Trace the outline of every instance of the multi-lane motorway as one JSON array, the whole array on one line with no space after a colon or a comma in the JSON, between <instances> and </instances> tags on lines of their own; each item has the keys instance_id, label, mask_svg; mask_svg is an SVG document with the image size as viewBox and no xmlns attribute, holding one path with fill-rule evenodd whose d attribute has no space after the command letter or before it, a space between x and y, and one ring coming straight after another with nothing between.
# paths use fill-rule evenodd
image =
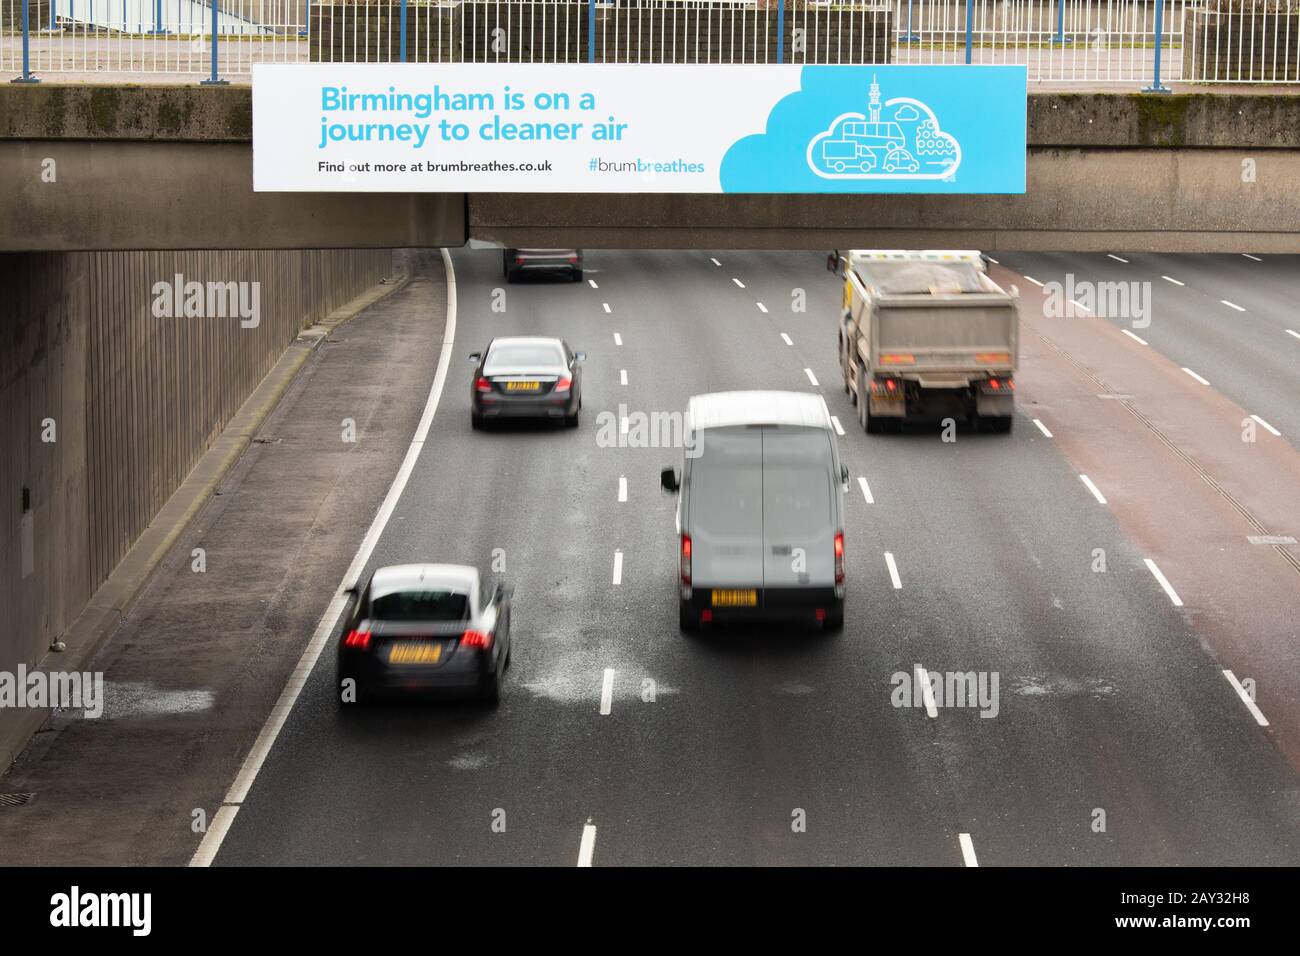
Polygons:
<instances>
[{"instance_id":1,"label":"multi-lane motorway","mask_svg":"<svg viewBox=\"0 0 1300 956\"><path fill-rule=\"evenodd\" d=\"M1293 259L1006 254L991 273L1023 294L1020 414L1010 436L921 429L905 435L865 436L840 385L834 338L840 289L818 253L587 252L586 282L501 283L499 253L453 253L457 298L452 359L426 441L366 567L429 559L499 566L514 589L514 655L500 709L461 704L339 707L331 643L314 665L215 855L215 864L873 864L882 865L1295 864L1300 861L1300 549L1250 540L1300 533L1300 283ZM676 627L674 501L658 489L658 469L678 462L678 448L603 447L599 415L681 411L694 393L747 388L821 390L842 429L841 453L852 474L847 499L848 605L844 632L721 629L688 638ZM470 431L468 356L497 334L556 334L587 354L582 427ZM1151 324L1138 330L1121 318L1046 316L1038 283L1065 277L1153 282ZM894 675L973 671L998 680L997 708L896 706ZM1243 442L1243 419L1253 414L1270 426ZM321 605L339 582L321 582Z\"/></svg>"}]
</instances>

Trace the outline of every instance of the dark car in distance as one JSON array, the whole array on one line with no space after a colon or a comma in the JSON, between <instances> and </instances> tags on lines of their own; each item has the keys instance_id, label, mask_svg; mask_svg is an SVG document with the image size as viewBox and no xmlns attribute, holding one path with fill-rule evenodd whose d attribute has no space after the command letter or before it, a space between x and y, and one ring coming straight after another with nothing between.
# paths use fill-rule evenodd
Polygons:
<instances>
[{"instance_id":1,"label":"dark car in distance","mask_svg":"<svg viewBox=\"0 0 1300 956\"><path fill-rule=\"evenodd\" d=\"M495 337L483 352L472 353L469 357L476 367L471 388L471 424L476 431L489 421L507 418L540 418L563 421L568 427L577 427L582 403L580 366L586 353L572 351L560 338L535 336Z\"/></svg>"},{"instance_id":2,"label":"dark car in distance","mask_svg":"<svg viewBox=\"0 0 1300 956\"><path fill-rule=\"evenodd\" d=\"M345 680L353 681L355 702L413 694L480 697L495 705L500 699L502 675L510 660L511 590L503 584L487 584L475 567L446 564L410 564L378 568L364 585L348 589L353 601L338 644L337 674L340 685L340 701L347 702Z\"/></svg>"},{"instance_id":3,"label":"dark car in distance","mask_svg":"<svg viewBox=\"0 0 1300 956\"><path fill-rule=\"evenodd\" d=\"M566 273L575 281L581 281L583 277L583 254L581 249L509 249L503 249L503 276L507 282L513 282L523 274Z\"/></svg>"}]
</instances>

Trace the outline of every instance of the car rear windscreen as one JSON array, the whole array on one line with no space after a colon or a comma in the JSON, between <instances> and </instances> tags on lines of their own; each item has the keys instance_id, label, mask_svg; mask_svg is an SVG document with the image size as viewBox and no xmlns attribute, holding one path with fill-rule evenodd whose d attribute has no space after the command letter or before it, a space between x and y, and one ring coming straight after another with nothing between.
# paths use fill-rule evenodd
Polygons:
<instances>
[{"instance_id":1,"label":"car rear windscreen","mask_svg":"<svg viewBox=\"0 0 1300 956\"><path fill-rule=\"evenodd\" d=\"M542 367L551 367L562 366L566 364L562 350L556 346L545 344L500 345L491 351L485 364L485 373L506 372Z\"/></svg>"},{"instance_id":2,"label":"car rear windscreen","mask_svg":"<svg viewBox=\"0 0 1300 956\"><path fill-rule=\"evenodd\" d=\"M372 599L370 616L373 620L392 622L422 622L427 621L454 622L466 620L468 616L468 599L466 593L447 590L409 590L389 593Z\"/></svg>"}]
</instances>

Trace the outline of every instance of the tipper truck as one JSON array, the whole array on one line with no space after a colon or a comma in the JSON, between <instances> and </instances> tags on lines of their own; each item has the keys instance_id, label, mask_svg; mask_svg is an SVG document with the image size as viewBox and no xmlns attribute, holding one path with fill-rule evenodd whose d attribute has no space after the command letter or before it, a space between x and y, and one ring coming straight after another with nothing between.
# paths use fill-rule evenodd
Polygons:
<instances>
[{"instance_id":1,"label":"tipper truck","mask_svg":"<svg viewBox=\"0 0 1300 956\"><path fill-rule=\"evenodd\" d=\"M1013 420L1019 325L1016 290L1007 293L988 277L982 254L972 251L853 250L844 255L834 253L828 263L844 280L839 332L839 357L844 386L867 433L901 430L903 423L910 420L965 420L985 431L1010 432Z\"/></svg>"}]
</instances>

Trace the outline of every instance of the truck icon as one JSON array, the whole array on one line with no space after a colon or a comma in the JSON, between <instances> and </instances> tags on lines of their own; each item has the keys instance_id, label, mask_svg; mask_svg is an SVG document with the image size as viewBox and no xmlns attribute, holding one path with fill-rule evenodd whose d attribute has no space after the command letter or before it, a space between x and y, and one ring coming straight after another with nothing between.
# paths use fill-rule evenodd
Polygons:
<instances>
[{"instance_id":1,"label":"truck icon","mask_svg":"<svg viewBox=\"0 0 1300 956\"><path fill-rule=\"evenodd\" d=\"M876 156L867 146L855 140L847 139L822 140L821 147L822 158L826 167L838 173L851 169L867 173L877 165Z\"/></svg>"}]
</instances>

